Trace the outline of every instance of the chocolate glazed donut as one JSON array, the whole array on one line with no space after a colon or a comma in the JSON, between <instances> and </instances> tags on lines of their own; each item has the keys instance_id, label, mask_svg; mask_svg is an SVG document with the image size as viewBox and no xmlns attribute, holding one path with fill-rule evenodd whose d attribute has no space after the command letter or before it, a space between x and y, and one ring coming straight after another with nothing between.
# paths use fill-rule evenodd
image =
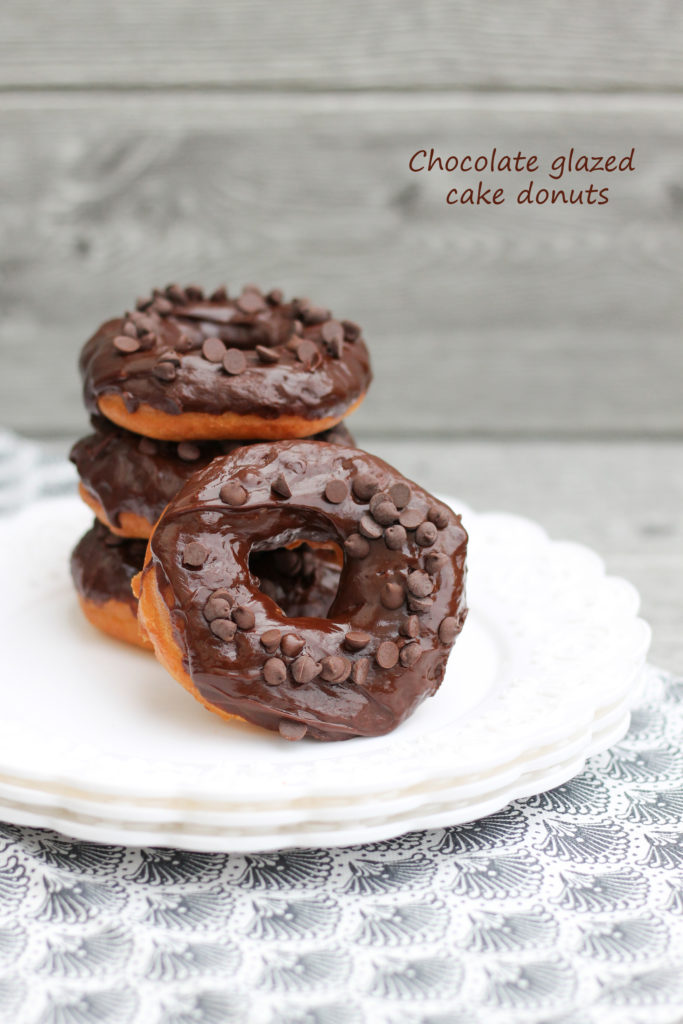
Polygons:
<instances>
[{"instance_id":1,"label":"chocolate glazed donut","mask_svg":"<svg viewBox=\"0 0 683 1024\"><path fill-rule=\"evenodd\" d=\"M115 425L102 417L92 417L94 432L78 441L71 450L70 459L76 465L80 478L79 491L82 498L109 530L121 536L148 538L155 523L168 503L194 473L219 455L226 454L248 441L165 442L140 436ZM343 423L315 437L329 442L354 446L354 440Z\"/></svg>"},{"instance_id":2,"label":"chocolate glazed donut","mask_svg":"<svg viewBox=\"0 0 683 1024\"><path fill-rule=\"evenodd\" d=\"M449 653L466 617L464 585L467 536L458 515L382 461L361 451L308 440L251 445L218 459L191 480L165 510L150 540L144 569L135 582L140 596L139 615L161 662L202 704L225 716L237 716L296 740L306 735L325 741L389 733L441 684ZM288 618L268 595L261 591L249 567L250 556L277 547L289 547L300 542L337 546L345 552L338 591L326 617Z\"/></svg>"},{"instance_id":3,"label":"chocolate glazed donut","mask_svg":"<svg viewBox=\"0 0 683 1024\"><path fill-rule=\"evenodd\" d=\"M277 438L310 436L331 428L361 403L372 377L368 353L359 327L351 321L334 319L330 312L303 298L285 302L279 289L264 295L256 286L248 286L233 300L222 287L206 299L200 287L171 285L140 301L136 310L102 325L81 351L80 364L86 407L139 434L169 440Z\"/></svg>"}]
</instances>

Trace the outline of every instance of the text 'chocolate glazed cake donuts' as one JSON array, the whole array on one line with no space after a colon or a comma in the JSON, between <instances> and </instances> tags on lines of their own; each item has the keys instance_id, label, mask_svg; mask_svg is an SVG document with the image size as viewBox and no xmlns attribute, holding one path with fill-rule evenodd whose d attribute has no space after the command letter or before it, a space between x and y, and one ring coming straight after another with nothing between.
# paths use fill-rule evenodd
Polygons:
<instances>
[{"instance_id":1,"label":"text 'chocolate glazed cake donuts'","mask_svg":"<svg viewBox=\"0 0 683 1024\"><path fill-rule=\"evenodd\" d=\"M459 518L449 508L382 461L359 450L306 440L241 447L199 471L168 506L150 539L145 567L134 585L140 597L139 616L161 662L201 703L222 715L241 717L294 740L307 735L324 741L390 732L440 685L449 653L466 615L464 586L467 537ZM255 582L249 561L253 554L305 542L344 552L338 590L326 616L288 616Z\"/></svg>"}]
</instances>

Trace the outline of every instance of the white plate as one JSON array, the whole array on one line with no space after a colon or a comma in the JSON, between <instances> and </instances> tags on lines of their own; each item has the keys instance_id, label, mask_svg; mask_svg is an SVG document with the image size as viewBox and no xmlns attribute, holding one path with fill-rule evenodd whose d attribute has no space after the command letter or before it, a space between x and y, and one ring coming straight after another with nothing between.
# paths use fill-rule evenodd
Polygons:
<instances>
[{"instance_id":1,"label":"white plate","mask_svg":"<svg viewBox=\"0 0 683 1024\"><path fill-rule=\"evenodd\" d=\"M649 627L636 617L639 597L628 583L606 577L598 556L577 545L551 542L533 522L502 515L477 516L452 499L470 531L470 618L449 662L446 680L438 694L390 736L323 745L309 740L295 745L245 724L223 722L200 707L149 656L101 636L81 618L68 577L68 553L91 517L76 498L38 502L0 525L3 560L16 584L2 606L4 661L9 680L0 732L0 794L9 815L25 821L28 814L75 834L73 820L126 831L130 842L147 842L165 828L164 842L202 840L202 848L249 848L238 844L285 845L335 835L335 842L360 841L345 834L359 820L368 828L416 828L433 806L461 821L522 794L532 778L536 792L553 783L562 765L580 765L594 742L608 745L626 725L624 715L649 644ZM215 829L213 847L204 829Z\"/></svg>"}]
</instances>

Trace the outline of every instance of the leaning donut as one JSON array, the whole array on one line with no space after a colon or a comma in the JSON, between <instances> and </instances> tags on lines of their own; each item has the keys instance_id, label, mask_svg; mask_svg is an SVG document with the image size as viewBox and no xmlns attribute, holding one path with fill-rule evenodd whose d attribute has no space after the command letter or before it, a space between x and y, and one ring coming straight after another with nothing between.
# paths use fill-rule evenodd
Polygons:
<instances>
[{"instance_id":1,"label":"leaning donut","mask_svg":"<svg viewBox=\"0 0 683 1024\"><path fill-rule=\"evenodd\" d=\"M80 361L86 406L127 429L149 437L168 440L277 438L310 436L331 428L361 403L371 379L368 351L355 322L334 320L329 311L300 298L285 302L279 290L264 295L253 285L231 300L222 288L206 298L198 287L171 286L147 300L139 300L137 310L103 324L82 350Z\"/></svg>"},{"instance_id":2,"label":"leaning donut","mask_svg":"<svg viewBox=\"0 0 683 1024\"><path fill-rule=\"evenodd\" d=\"M218 714L240 717L295 740L307 735L324 741L389 733L443 681L447 658L466 615L464 586L467 537L458 517L445 505L380 460L361 451L309 440L259 444L240 448L198 472L169 505L151 535L144 570L134 583L140 596L139 615L162 664L200 701ZM255 553L300 542L333 545L344 551L338 591L326 617L290 617L258 586L249 564Z\"/></svg>"},{"instance_id":3,"label":"leaning donut","mask_svg":"<svg viewBox=\"0 0 683 1024\"><path fill-rule=\"evenodd\" d=\"M166 442L143 437L126 430L99 416L91 418L94 432L78 441L71 450L70 459L76 466L80 477L79 492L83 500L110 531L124 537L148 538L155 523L168 503L194 473L219 455L228 453L246 441ZM343 423L318 436L320 440L353 446L355 442Z\"/></svg>"},{"instance_id":4,"label":"leaning donut","mask_svg":"<svg viewBox=\"0 0 683 1024\"><path fill-rule=\"evenodd\" d=\"M131 591L131 580L143 567L146 545L142 540L123 539L110 533L101 523L97 522L79 541L72 553L70 567L80 606L86 618L100 630L125 642L149 649L153 647L140 628L137 615L137 600Z\"/></svg>"}]
</instances>

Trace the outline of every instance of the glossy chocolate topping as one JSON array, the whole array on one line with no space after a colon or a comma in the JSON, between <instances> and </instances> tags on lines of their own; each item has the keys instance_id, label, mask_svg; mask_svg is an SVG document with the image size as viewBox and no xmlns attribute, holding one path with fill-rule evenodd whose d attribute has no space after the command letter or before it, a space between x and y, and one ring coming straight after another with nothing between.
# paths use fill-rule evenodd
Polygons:
<instances>
[{"instance_id":1,"label":"glossy chocolate topping","mask_svg":"<svg viewBox=\"0 0 683 1024\"><path fill-rule=\"evenodd\" d=\"M285 303L279 290L263 295L256 287L247 286L240 295L230 300L222 288L207 299L198 287L181 288L172 284L164 292L156 291L150 299L139 300L137 311L104 323L83 348L79 365L83 379L86 408L95 413L99 397L109 394L120 395L130 413L143 403L170 415L188 412L254 414L271 420L287 413L311 420L340 415L365 393L371 380L369 356L358 326L350 321L336 321L328 311L299 298Z\"/></svg>"},{"instance_id":2,"label":"glossy chocolate topping","mask_svg":"<svg viewBox=\"0 0 683 1024\"><path fill-rule=\"evenodd\" d=\"M96 520L94 525L80 540L71 555L71 573L77 592L85 599L99 605L111 600L127 603L137 615L137 601L131 590L131 580L143 567L147 544L145 540L126 539L114 535Z\"/></svg>"},{"instance_id":3,"label":"glossy chocolate topping","mask_svg":"<svg viewBox=\"0 0 683 1024\"><path fill-rule=\"evenodd\" d=\"M388 733L442 682L449 652L466 616L464 585L467 536L458 515L379 459L358 450L307 440L260 444L239 448L199 471L168 506L151 539L142 585L154 572L159 591L168 600L174 632L187 671L203 698L216 707L294 739L307 734L323 741ZM334 543L345 552L337 593L326 617L288 617L259 586L248 565L259 552L304 541Z\"/></svg>"},{"instance_id":4,"label":"glossy chocolate topping","mask_svg":"<svg viewBox=\"0 0 683 1024\"><path fill-rule=\"evenodd\" d=\"M117 426L102 417L92 417L94 432L76 443L71 450L70 459L76 466L83 485L103 508L110 523L118 528L122 511L132 513L148 521L151 529L168 503L193 474L213 459L249 442L241 441L167 442L145 438ZM343 423L315 437L320 440L352 446L356 443Z\"/></svg>"}]
</instances>

